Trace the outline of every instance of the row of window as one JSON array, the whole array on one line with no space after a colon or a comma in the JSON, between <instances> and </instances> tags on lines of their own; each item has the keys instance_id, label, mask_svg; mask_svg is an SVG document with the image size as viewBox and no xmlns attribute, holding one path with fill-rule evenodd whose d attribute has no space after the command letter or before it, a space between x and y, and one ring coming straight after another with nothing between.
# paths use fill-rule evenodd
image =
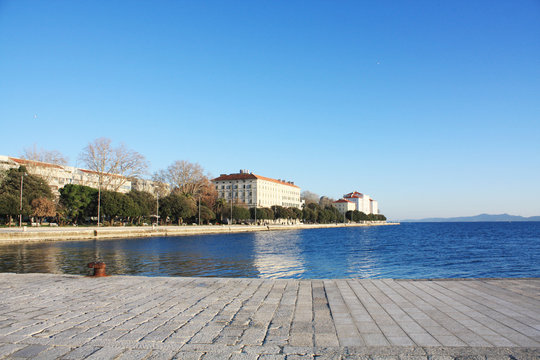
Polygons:
<instances>
[{"instance_id":1,"label":"row of window","mask_svg":"<svg viewBox=\"0 0 540 360\"><path fill-rule=\"evenodd\" d=\"M249 194L248 192L244 193L240 192L239 194L238 192L234 193L234 195L237 199L238 198L240 194L240 197L245 197L250 196L250 197L252 196L252 192L250 190ZM230 193L224 192L220 192L218 193L219 197L230 197Z\"/></svg>"},{"instance_id":2,"label":"row of window","mask_svg":"<svg viewBox=\"0 0 540 360\"><path fill-rule=\"evenodd\" d=\"M247 185L243 185L239 187L239 185L234 185L233 189L251 189L251 185L249 184ZM216 185L216 190L225 189L230 189L231 187L231 185L220 185L222 186Z\"/></svg>"}]
</instances>

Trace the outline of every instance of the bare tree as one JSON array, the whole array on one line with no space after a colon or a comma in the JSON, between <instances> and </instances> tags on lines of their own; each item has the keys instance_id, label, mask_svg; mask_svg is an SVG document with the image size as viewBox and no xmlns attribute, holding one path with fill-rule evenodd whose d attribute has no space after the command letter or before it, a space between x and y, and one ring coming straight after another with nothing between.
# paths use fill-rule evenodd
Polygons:
<instances>
[{"instance_id":1,"label":"bare tree","mask_svg":"<svg viewBox=\"0 0 540 360\"><path fill-rule=\"evenodd\" d=\"M37 148L35 143L32 148L25 148L24 152L21 156L21 158L28 160L34 161L54 164L59 165L68 165L68 159L62 154L56 150L46 150L42 148Z\"/></svg>"},{"instance_id":2,"label":"bare tree","mask_svg":"<svg viewBox=\"0 0 540 360\"><path fill-rule=\"evenodd\" d=\"M36 143L30 148L25 148L21 158L26 160L25 165L29 173L40 176L49 184L55 176L56 172L60 166L67 165L68 162L66 157L56 150L46 150L42 148L37 148ZM44 166L41 163L53 164Z\"/></svg>"},{"instance_id":3,"label":"bare tree","mask_svg":"<svg viewBox=\"0 0 540 360\"><path fill-rule=\"evenodd\" d=\"M110 139L106 138L98 138L86 146L80 155L80 158L89 170L93 171L98 179L98 185L108 190L117 191L129 180L136 177L141 177L146 171L148 164L144 156L135 151L128 149L122 144L117 147L113 147Z\"/></svg>"},{"instance_id":4,"label":"bare tree","mask_svg":"<svg viewBox=\"0 0 540 360\"><path fill-rule=\"evenodd\" d=\"M319 205L324 208L325 207L329 206L333 206L334 199L326 196L321 196L319 200Z\"/></svg>"},{"instance_id":5,"label":"bare tree","mask_svg":"<svg viewBox=\"0 0 540 360\"><path fill-rule=\"evenodd\" d=\"M148 166L146 159L142 155L135 151L126 148L123 144L118 147L113 147L109 138L98 138L86 146L80 155L80 159L97 178L98 192L98 227L100 222L100 197L102 188L115 191L118 191L129 179L142 176L145 172Z\"/></svg>"},{"instance_id":6,"label":"bare tree","mask_svg":"<svg viewBox=\"0 0 540 360\"><path fill-rule=\"evenodd\" d=\"M306 204L313 203L318 203L319 201L319 195L307 190L306 190L301 193L301 198L306 201L305 202Z\"/></svg>"},{"instance_id":7,"label":"bare tree","mask_svg":"<svg viewBox=\"0 0 540 360\"><path fill-rule=\"evenodd\" d=\"M184 160L180 160L175 162L166 169L159 172L155 175L155 179L160 179L164 182L169 183L172 188L184 194L196 195L201 193L203 189L208 183L208 177L203 168L197 163L191 163Z\"/></svg>"}]
</instances>

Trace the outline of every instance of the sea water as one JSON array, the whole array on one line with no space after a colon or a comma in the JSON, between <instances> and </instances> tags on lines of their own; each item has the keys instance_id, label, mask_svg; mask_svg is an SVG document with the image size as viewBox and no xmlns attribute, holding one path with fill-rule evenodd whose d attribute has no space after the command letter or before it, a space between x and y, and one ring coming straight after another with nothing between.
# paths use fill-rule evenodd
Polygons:
<instances>
[{"instance_id":1,"label":"sea water","mask_svg":"<svg viewBox=\"0 0 540 360\"><path fill-rule=\"evenodd\" d=\"M405 223L393 226L357 227L208 235L105 240L71 241L13 244L0 246L0 272L88 274L87 263L98 260L106 262L108 274L159 276L183 276L314 279L327 278L481 278L508 277L540 277L540 222L482 223Z\"/></svg>"}]
</instances>

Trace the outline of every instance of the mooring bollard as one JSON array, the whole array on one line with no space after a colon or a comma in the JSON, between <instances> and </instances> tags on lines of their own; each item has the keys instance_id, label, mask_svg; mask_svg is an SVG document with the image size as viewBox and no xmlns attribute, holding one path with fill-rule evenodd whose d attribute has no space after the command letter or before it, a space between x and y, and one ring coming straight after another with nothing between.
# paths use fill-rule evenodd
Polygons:
<instances>
[{"instance_id":1,"label":"mooring bollard","mask_svg":"<svg viewBox=\"0 0 540 360\"><path fill-rule=\"evenodd\" d=\"M104 262L90 262L92 263L88 263L88 267L94 269L93 275L90 276L97 277L102 277L107 276L105 271L106 265Z\"/></svg>"}]
</instances>

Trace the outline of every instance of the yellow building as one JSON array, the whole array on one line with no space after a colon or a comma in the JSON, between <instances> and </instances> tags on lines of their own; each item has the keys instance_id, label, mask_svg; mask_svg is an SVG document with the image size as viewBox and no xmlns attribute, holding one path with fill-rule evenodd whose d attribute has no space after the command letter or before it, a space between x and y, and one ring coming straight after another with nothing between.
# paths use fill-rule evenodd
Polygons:
<instances>
[{"instance_id":1,"label":"yellow building","mask_svg":"<svg viewBox=\"0 0 540 360\"><path fill-rule=\"evenodd\" d=\"M276 205L286 207L291 207L302 208L302 203L300 197L300 188L291 181L269 178L254 174L246 170L240 170L240 173L226 175L222 174L218 177L212 180L218 193L218 197L229 201L243 203L251 207L268 207Z\"/></svg>"}]
</instances>

